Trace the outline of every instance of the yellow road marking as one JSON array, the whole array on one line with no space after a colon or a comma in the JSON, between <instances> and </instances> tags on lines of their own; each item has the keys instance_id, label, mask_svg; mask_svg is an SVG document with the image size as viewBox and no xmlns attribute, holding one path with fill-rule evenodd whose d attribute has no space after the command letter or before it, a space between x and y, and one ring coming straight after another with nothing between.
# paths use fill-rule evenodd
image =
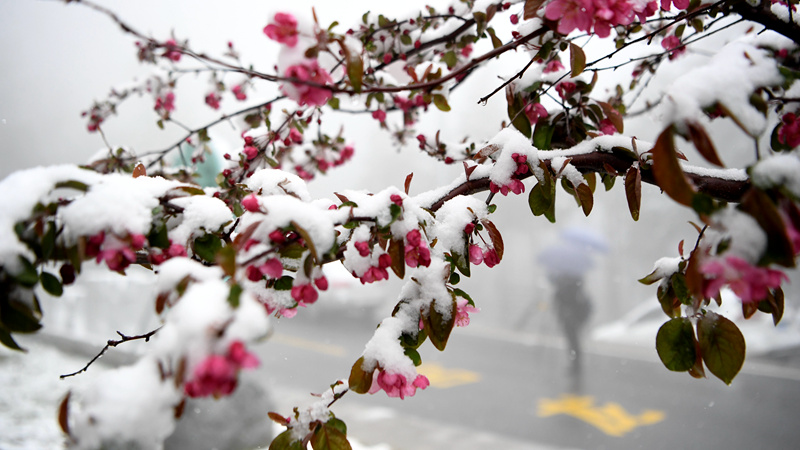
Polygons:
<instances>
[{"instance_id":1,"label":"yellow road marking","mask_svg":"<svg viewBox=\"0 0 800 450\"><path fill-rule=\"evenodd\" d=\"M440 388L449 388L462 385L474 383L480 381L481 375L475 372L462 369L450 369L433 362L427 362L418 367L418 372L427 377L433 387Z\"/></svg>"},{"instance_id":2,"label":"yellow road marking","mask_svg":"<svg viewBox=\"0 0 800 450\"><path fill-rule=\"evenodd\" d=\"M280 333L276 333L270 338L276 342L288 345L294 347L312 351L328 355L339 357L344 357L347 353L345 348L340 346L321 343L307 339L291 336Z\"/></svg>"},{"instance_id":3,"label":"yellow road marking","mask_svg":"<svg viewBox=\"0 0 800 450\"><path fill-rule=\"evenodd\" d=\"M620 404L608 402L603 405L594 405L594 398L590 396L575 396L568 393L557 400L541 399L539 403L538 417L547 417L562 414L571 416L590 424L608 435L620 437L640 426L651 425L663 421L666 416L664 412L655 410L646 410L636 416L629 414Z\"/></svg>"}]
</instances>

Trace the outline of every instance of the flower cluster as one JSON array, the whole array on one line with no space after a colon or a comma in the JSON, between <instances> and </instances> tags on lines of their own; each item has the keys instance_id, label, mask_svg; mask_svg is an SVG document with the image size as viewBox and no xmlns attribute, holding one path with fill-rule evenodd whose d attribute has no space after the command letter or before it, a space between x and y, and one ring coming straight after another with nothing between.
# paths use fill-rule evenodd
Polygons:
<instances>
[{"instance_id":1,"label":"flower cluster","mask_svg":"<svg viewBox=\"0 0 800 450\"><path fill-rule=\"evenodd\" d=\"M153 264L158 265L172 258L177 257L187 257L187 252L185 247L179 244L171 243L169 247L165 249L158 251L155 249L151 249L150 255L150 260Z\"/></svg>"},{"instance_id":2,"label":"flower cluster","mask_svg":"<svg viewBox=\"0 0 800 450\"><path fill-rule=\"evenodd\" d=\"M407 396L410 397L415 395L417 388L425 390L430 385L430 381L424 375L418 374L411 383L404 375L391 372L378 368L379 374L373 379L373 383L369 391L371 395L382 389L386 392L389 397L403 399Z\"/></svg>"},{"instance_id":3,"label":"flower cluster","mask_svg":"<svg viewBox=\"0 0 800 450\"><path fill-rule=\"evenodd\" d=\"M464 327L469 325L470 321L469 313L478 312L481 310L473 305L471 305L467 299L459 297L456 301L456 313L455 324L460 327Z\"/></svg>"},{"instance_id":4,"label":"flower cluster","mask_svg":"<svg viewBox=\"0 0 800 450\"><path fill-rule=\"evenodd\" d=\"M422 239L420 231L417 228L407 233L406 237L405 254L405 261L408 266L413 268L418 266L427 267L431 265L431 255L429 249Z\"/></svg>"},{"instance_id":5,"label":"flower cluster","mask_svg":"<svg viewBox=\"0 0 800 450\"><path fill-rule=\"evenodd\" d=\"M656 12L658 6L655 1L647 2L631 2L627 0L555 0L547 4L545 11L545 18L558 22L557 31L565 36L575 29L586 32L592 32L602 38L608 37L612 28L631 24L636 16L642 22L648 17ZM674 2L675 6L680 9L688 7L689 0L679 0ZM671 0L661 0L662 8L668 11Z\"/></svg>"},{"instance_id":6,"label":"flower cluster","mask_svg":"<svg viewBox=\"0 0 800 450\"><path fill-rule=\"evenodd\" d=\"M703 288L703 295L707 298L716 297L723 286L727 284L743 303L760 301L768 298L769 290L780 287L781 283L788 279L784 273L777 270L752 265L743 259L736 256L728 256L723 259L714 259L707 261L700 266L700 272L706 276Z\"/></svg>"},{"instance_id":7,"label":"flower cluster","mask_svg":"<svg viewBox=\"0 0 800 450\"><path fill-rule=\"evenodd\" d=\"M326 277L322 276L314 279L314 286L310 283L298 283L293 285L291 291L291 296L299 305L304 307L317 301L319 296L317 289L323 291L327 290L328 284Z\"/></svg>"},{"instance_id":8,"label":"flower cluster","mask_svg":"<svg viewBox=\"0 0 800 450\"><path fill-rule=\"evenodd\" d=\"M322 87L333 81L329 73L323 68L319 66L317 60L307 60L299 64L293 65L287 68L284 74L286 77L297 81L291 81L291 86L283 85L283 89L286 95L296 101L299 105L322 106L332 97L331 91Z\"/></svg>"},{"instance_id":9,"label":"flower cluster","mask_svg":"<svg viewBox=\"0 0 800 450\"><path fill-rule=\"evenodd\" d=\"M501 186L492 181L489 186L491 193L500 193L506 197L510 191L518 195L525 191L524 184L518 179L512 177L507 184ZM527 156L522 154L514 153L512 157L517 166L513 175L522 175L528 172L529 168L527 161Z\"/></svg>"},{"instance_id":10,"label":"flower cluster","mask_svg":"<svg viewBox=\"0 0 800 450\"><path fill-rule=\"evenodd\" d=\"M529 103L524 107L524 112L529 121L532 125L537 123L539 119L542 119L548 117L548 112L546 108L540 103Z\"/></svg>"},{"instance_id":11,"label":"flower cluster","mask_svg":"<svg viewBox=\"0 0 800 450\"><path fill-rule=\"evenodd\" d=\"M116 271L123 271L132 263L136 263L136 255L135 251L142 249L146 240L145 236L138 234L130 234L127 238L122 239L112 234L107 235L103 230L101 232L87 239L85 254L89 257L96 257L97 262L105 261L109 269Z\"/></svg>"},{"instance_id":12,"label":"flower cluster","mask_svg":"<svg viewBox=\"0 0 800 450\"><path fill-rule=\"evenodd\" d=\"M216 398L231 394L237 385L237 374L242 369L255 368L260 364L256 356L248 352L241 341L235 341L230 344L226 355L210 355L195 367L192 379L184 385L184 393L190 397L206 397L212 395Z\"/></svg>"},{"instance_id":13,"label":"flower cluster","mask_svg":"<svg viewBox=\"0 0 800 450\"><path fill-rule=\"evenodd\" d=\"M778 140L780 143L788 146L794 148L800 145L800 117L794 113L787 113L782 116L781 123L778 129Z\"/></svg>"},{"instance_id":14,"label":"flower cluster","mask_svg":"<svg viewBox=\"0 0 800 450\"><path fill-rule=\"evenodd\" d=\"M297 44L298 40L297 20L292 14L278 12L274 15L274 23L268 24L263 31L269 38L289 47L293 47Z\"/></svg>"},{"instance_id":15,"label":"flower cluster","mask_svg":"<svg viewBox=\"0 0 800 450\"><path fill-rule=\"evenodd\" d=\"M170 114L175 108L174 104L175 96L172 91L169 91L164 94L157 97L156 98L154 109L162 118L168 118Z\"/></svg>"},{"instance_id":16,"label":"flower cluster","mask_svg":"<svg viewBox=\"0 0 800 450\"><path fill-rule=\"evenodd\" d=\"M498 253L494 248L488 248L484 250L479 244L470 244L468 247L468 255L470 263L476 265L483 263L485 263L487 267L491 268L499 264L500 260ZM476 227L474 223L468 223L465 227L464 231L468 238L470 236L475 232Z\"/></svg>"}]
</instances>

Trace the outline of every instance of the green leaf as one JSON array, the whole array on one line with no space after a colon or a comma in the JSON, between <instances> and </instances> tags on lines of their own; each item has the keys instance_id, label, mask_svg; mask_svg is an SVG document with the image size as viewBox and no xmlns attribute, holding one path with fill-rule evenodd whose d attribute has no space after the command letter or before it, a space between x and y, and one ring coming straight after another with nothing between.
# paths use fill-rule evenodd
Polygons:
<instances>
[{"instance_id":1,"label":"green leaf","mask_svg":"<svg viewBox=\"0 0 800 450\"><path fill-rule=\"evenodd\" d=\"M48 222L47 229L45 233L42 237L41 245L42 249L42 258L46 260L51 257L55 248L56 233L55 224L52 222Z\"/></svg>"},{"instance_id":2,"label":"green leaf","mask_svg":"<svg viewBox=\"0 0 800 450\"><path fill-rule=\"evenodd\" d=\"M486 30L490 37L494 50L502 46L503 44L501 40L496 36L496 34L495 30L491 27L490 27Z\"/></svg>"},{"instance_id":3,"label":"green leaf","mask_svg":"<svg viewBox=\"0 0 800 450\"><path fill-rule=\"evenodd\" d=\"M524 113L525 101L521 95L507 95L507 105L508 103L507 111L509 119L514 127L524 135L527 137L531 137L532 131L530 121Z\"/></svg>"},{"instance_id":4,"label":"green leaf","mask_svg":"<svg viewBox=\"0 0 800 450\"><path fill-rule=\"evenodd\" d=\"M554 127L549 124L546 120L539 120L536 124L533 133L533 144L537 149L544 150L550 150L552 139L555 129Z\"/></svg>"},{"instance_id":5,"label":"green leaf","mask_svg":"<svg viewBox=\"0 0 800 450\"><path fill-rule=\"evenodd\" d=\"M584 70L586 65L586 58L585 54L582 49L582 48L571 42L569 44L570 51L570 55L571 77L576 77L581 74Z\"/></svg>"},{"instance_id":6,"label":"green leaf","mask_svg":"<svg viewBox=\"0 0 800 450\"><path fill-rule=\"evenodd\" d=\"M364 394L368 392L371 389L374 370L369 371L365 371L363 367L364 358L360 357L351 368L351 373L348 380L350 390L357 393Z\"/></svg>"},{"instance_id":7,"label":"green leaf","mask_svg":"<svg viewBox=\"0 0 800 450\"><path fill-rule=\"evenodd\" d=\"M746 347L744 338L737 326L730 320L713 312L708 312L697 322L697 334L703 360L711 373L729 385L741 368L745 359Z\"/></svg>"},{"instance_id":8,"label":"green leaf","mask_svg":"<svg viewBox=\"0 0 800 450\"><path fill-rule=\"evenodd\" d=\"M453 253L452 258L456 268L465 276L470 277L471 275L471 271L469 261L465 254L459 253Z\"/></svg>"},{"instance_id":9,"label":"green leaf","mask_svg":"<svg viewBox=\"0 0 800 450\"><path fill-rule=\"evenodd\" d=\"M680 318L673 318L662 325L659 330L656 337L656 346L657 352L662 362L668 370L681 372L687 371L695 364L696 358L694 333L691 321L687 318L682 317Z\"/></svg>"},{"instance_id":10,"label":"green leaf","mask_svg":"<svg viewBox=\"0 0 800 450\"><path fill-rule=\"evenodd\" d=\"M214 264L217 252L222 249L222 241L218 236L211 234L206 234L199 237L194 240L193 250L196 255L207 262Z\"/></svg>"},{"instance_id":11,"label":"green leaf","mask_svg":"<svg viewBox=\"0 0 800 450\"><path fill-rule=\"evenodd\" d=\"M63 287L61 282L58 277L48 272L43 271L40 275L41 284L45 291L52 295L56 297L60 297L63 293Z\"/></svg>"},{"instance_id":12,"label":"green leaf","mask_svg":"<svg viewBox=\"0 0 800 450\"><path fill-rule=\"evenodd\" d=\"M230 306L234 309L238 307L240 303L240 299L243 289L239 284L233 284L230 289L229 295L227 299Z\"/></svg>"},{"instance_id":13,"label":"green leaf","mask_svg":"<svg viewBox=\"0 0 800 450\"><path fill-rule=\"evenodd\" d=\"M26 350L18 345L11 335L4 327L0 326L0 342L5 346L10 349L19 351L26 352Z\"/></svg>"},{"instance_id":14,"label":"green leaf","mask_svg":"<svg viewBox=\"0 0 800 450\"><path fill-rule=\"evenodd\" d=\"M364 70L363 61L358 54L350 54L347 60L347 72L349 80L354 91L358 94L361 90Z\"/></svg>"},{"instance_id":15,"label":"green leaf","mask_svg":"<svg viewBox=\"0 0 800 450\"><path fill-rule=\"evenodd\" d=\"M438 109L444 112L447 112L451 110L451 108L448 103L446 97L440 94L433 94L433 102Z\"/></svg>"},{"instance_id":16,"label":"green leaf","mask_svg":"<svg viewBox=\"0 0 800 450\"><path fill-rule=\"evenodd\" d=\"M421 357L418 351L414 348L406 347L404 350L404 354L411 359L415 366L420 366L422 363Z\"/></svg>"},{"instance_id":17,"label":"green leaf","mask_svg":"<svg viewBox=\"0 0 800 450\"><path fill-rule=\"evenodd\" d=\"M330 425L326 422L315 429L311 439L311 443L313 450L352 450L350 444L347 440L346 435L336 428Z\"/></svg>"},{"instance_id":18,"label":"green leaf","mask_svg":"<svg viewBox=\"0 0 800 450\"><path fill-rule=\"evenodd\" d=\"M226 247L222 248L216 253L215 258L216 263L223 269L224 274L231 277L235 277L236 267L236 251L231 245Z\"/></svg>"},{"instance_id":19,"label":"green leaf","mask_svg":"<svg viewBox=\"0 0 800 450\"><path fill-rule=\"evenodd\" d=\"M68 188L76 190L83 192L88 192L89 186L82 182L74 180L68 180L66 181L59 182L55 184L55 188Z\"/></svg>"},{"instance_id":20,"label":"green leaf","mask_svg":"<svg viewBox=\"0 0 800 450\"><path fill-rule=\"evenodd\" d=\"M450 311L446 316L439 312L435 306L438 301L434 300L431 301L428 314L424 319L427 332L431 342L438 350L443 351L455 324L455 319L456 305L455 300L451 298L450 303Z\"/></svg>"},{"instance_id":21,"label":"green leaf","mask_svg":"<svg viewBox=\"0 0 800 450\"><path fill-rule=\"evenodd\" d=\"M275 281L273 288L280 291L283 290L290 290L293 286L294 278L288 275L284 275L279 279Z\"/></svg>"},{"instance_id":22,"label":"green leaf","mask_svg":"<svg viewBox=\"0 0 800 450\"><path fill-rule=\"evenodd\" d=\"M43 326L40 323L41 314L38 307L38 302L35 296L31 292L31 304L27 304L17 300L7 299L0 299L0 327L10 332L32 333L38 330Z\"/></svg>"},{"instance_id":23,"label":"green leaf","mask_svg":"<svg viewBox=\"0 0 800 450\"><path fill-rule=\"evenodd\" d=\"M160 224L157 228L154 223L154 225L147 237L150 246L164 249L169 247L170 243L166 226L165 224Z\"/></svg>"},{"instance_id":24,"label":"green leaf","mask_svg":"<svg viewBox=\"0 0 800 450\"><path fill-rule=\"evenodd\" d=\"M18 258L22 266L22 272L18 273L14 277L18 283L24 286L28 287L32 287L36 285L39 280L39 276L37 271L34 265L26 258L20 255L19 254Z\"/></svg>"},{"instance_id":25,"label":"green leaf","mask_svg":"<svg viewBox=\"0 0 800 450\"><path fill-rule=\"evenodd\" d=\"M287 430L277 435L270 445L268 450L305 450L306 446L301 441L297 441L293 439L291 430Z\"/></svg>"},{"instance_id":26,"label":"green leaf","mask_svg":"<svg viewBox=\"0 0 800 450\"><path fill-rule=\"evenodd\" d=\"M456 65L458 61L457 54L452 50L447 52L442 55L442 61L447 65L448 69L453 69Z\"/></svg>"},{"instance_id":27,"label":"green leaf","mask_svg":"<svg viewBox=\"0 0 800 450\"><path fill-rule=\"evenodd\" d=\"M531 190L529 194L528 200L531 211L536 216L544 215L551 223L555 223L555 183L549 183L551 187L548 191L547 186L543 187L543 182L538 182Z\"/></svg>"}]
</instances>

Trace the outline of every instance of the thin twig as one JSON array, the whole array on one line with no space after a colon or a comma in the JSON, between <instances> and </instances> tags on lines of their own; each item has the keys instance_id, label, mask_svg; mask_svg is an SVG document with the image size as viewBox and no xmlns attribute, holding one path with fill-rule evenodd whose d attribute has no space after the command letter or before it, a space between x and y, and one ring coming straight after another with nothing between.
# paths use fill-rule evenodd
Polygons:
<instances>
[{"instance_id":1,"label":"thin twig","mask_svg":"<svg viewBox=\"0 0 800 450\"><path fill-rule=\"evenodd\" d=\"M111 347L115 347L125 342L144 339L146 343L150 341L148 340L157 332L162 328L160 327L145 334L133 336L127 336L117 330L117 334L122 338L117 340L108 340L107 343L102 350L81 369L75 372L68 374L60 375L60 379L62 379L74 376L86 371L94 362L104 355L107 350Z\"/></svg>"}]
</instances>

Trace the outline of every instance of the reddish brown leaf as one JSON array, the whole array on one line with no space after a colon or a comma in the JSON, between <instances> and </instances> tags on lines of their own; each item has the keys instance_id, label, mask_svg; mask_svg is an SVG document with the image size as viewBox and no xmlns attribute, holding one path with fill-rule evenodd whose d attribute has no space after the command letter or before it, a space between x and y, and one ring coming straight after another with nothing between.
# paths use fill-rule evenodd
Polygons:
<instances>
[{"instance_id":1,"label":"reddish brown leaf","mask_svg":"<svg viewBox=\"0 0 800 450\"><path fill-rule=\"evenodd\" d=\"M787 234L785 225L781 216L769 195L758 189L752 188L747 191L743 197L740 205L742 209L753 217L764 231L768 238L766 254L762 258L767 262L773 262L788 267L795 267L793 246Z\"/></svg>"},{"instance_id":2,"label":"reddish brown leaf","mask_svg":"<svg viewBox=\"0 0 800 450\"><path fill-rule=\"evenodd\" d=\"M68 391L66 395L61 402L59 406L58 413L58 422L60 427L65 434L70 435L69 423L68 419L69 413L69 402L71 394L71 391Z\"/></svg>"},{"instance_id":3,"label":"reddish brown leaf","mask_svg":"<svg viewBox=\"0 0 800 450\"><path fill-rule=\"evenodd\" d=\"M313 264L320 260L319 259L317 250L309 233L295 221L290 222L294 229L303 239L306 246L310 252L311 256L313 259Z\"/></svg>"},{"instance_id":4,"label":"reddish brown leaf","mask_svg":"<svg viewBox=\"0 0 800 450\"><path fill-rule=\"evenodd\" d=\"M593 207L593 195L590 187L586 184L579 184L575 190L577 198L579 199L580 205L585 215L588 217Z\"/></svg>"},{"instance_id":5,"label":"reddish brown leaf","mask_svg":"<svg viewBox=\"0 0 800 450\"><path fill-rule=\"evenodd\" d=\"M619 133L623 133L624 129L624 122L622 116L617 109L616 109L610 104L606 102L601 102L597 102L601 107L605 115L612 123L616 129Z\"/></svg>"},{"instance_id":6,"label":"reddish brown leaf","mask_svg":"<svg viewBox=\"0 0 800 450\"><path fill-rule=\"evenodd\" d=\"M348 203L349 201L349 199L345 196L341 194L334 192L334 195L343 203Z\"/></svg>"},{"instance_id":7,"label":"reddish brown leaf","mask_svg":"<svg viewBox=\"0 0 800 450\"><path fill-rule=\"evenodd\" d=\"M523 19L526 20L536 17L536 13L541 7L544 4L545 0L526 0L524 6Z\"/></svg>"},{"instance_id":8,"label":"reddish brown leaf","mask_svg":"<svg viewBox=\"0 0 800 450\"><path fill-rule=\"evenodd\" d=\"M499 259L502 260L504 251L504 245L502 237L499 231L494 224L490 220L486 219L482 219L481 222L487 230L488 232L494 248L497 253Z\"/></svg>"},{"instance_id":9,"label":"reddish brown leaf","mask_svg":"<svg viewBox=\"0 0 800 450\"><path fill-rule=\"evenodd\" d=\"M146 176L146 170L145 166L141 163L139 163L134 167L132 175L133 178L137 178L141 176Z\"/></svg>"},{"instance_id":10,"label":"reddish brown leaf","mask_svg":"<svg viewBox=\"0 0 800 450\"><path fill-rule=\"evenodd\" d=\"M743 318L747 319L751 318L758 310L758 302L742 302L742 308Z\"/></svg>"},{"instance_id":11,"label":"reddish brown leaf","mask_svg":"<svg viewBox=\"0 0 800 450\"><path fill-rule=\"evenodd\" d=\"M173 410L174 418L179 420L182 416L184 412L186 403L186 398L183 398L179 404L174 407L174 412Z\"/></svg>"},{"instance_id":12,"label":"reddish brown leaf","mask_svg":"<svg viewBox=\"0 0 800 450\"><path fill-rule=\"evenodd\" d=\"M629 210L634 221L638 221L639 217L641 202L641 174L639 168L632 165L628 170L625 176L625 185L626 197L628 202Z\"/></svg>"},{"instance_id":13,"label":"reddish brown leaf","mask_svg":"<svg viewBox=\"0 0 800 450\"><path fill-rule=\"evenodd\" d=\"M413 172L412 172L405 178L404 189L406 194L408 195L410 190L410 184L412 180L413 176Z\"/></svg>"},{"instance_id":14,"label":"reddish brown leaf","mask_svg":"<svg viewBox=\"0 0 800 450\"><path fill-rule=\"evenodd\" d=\"M466 179L469 180L470 177L472 173L476 170L478 166L477 165L469 166L468 166L466 162L463 162L463 167L464 165Z\"/></svg>"},{"instance_id":15,"label":"reddish brown leaf","mask_svg":"<svg viewBox=\"0 0 800 450\"><path fill-rule=\"evenodd\" d=\"M687 121L686 125L688 129L690 139L700 153L707 161L720 167L724 167L724 165L720 159L710 138L701 124L691 121Z\"/></svg>"},{"instance_id":16,"label":"reddish brown leaf","mask_svg":"<svg viewBox=\"0 0 800 450\"><path fill-rule=\"evenodd\" d=\"M389 244L388 252L391 257L391 268L392 270L398 278L403 279L405 272L405 260L404 262L405 253L404 244L402 239L392 239Z\"/></svg>"},{"instance_id":17,"label":"reddish brown leaf","mask_svg":"<svg viewBox=\"0 0 800 450\"><path fill-rule=\"evenodd\" d=\"M685 206L691 207L693 198L695 194L695 189L688 181L678 161L678 157L674 142L674 131L671 126L661 133L652 149L652 168L654 177L657 184L667 195L677 202Z\"/></svg>"},{"instance_id":18,"label":"reddish brown leaf","mask_svg":"<svg viewBox=\"0 0 800 450\"><path fill-rule=\"evenodd\" d=\"M703 299L703 286L705 278L699 269L699 259L697 251L693 251L690 255L686 269L686 284L689 291L695 299Z\"/></svg>"},{"instance_id":19,"label":"reddish brown leaf","mask_svg":"<svg viewBox=\"0 0 800 450\"><path fill-rule=\"evenodd\" d=\"M290 421L289 419L284 417L277 413L273 412L268 412L268 417L279 425L286 426L288 425Z\"/></svg>"}]
</instances>

